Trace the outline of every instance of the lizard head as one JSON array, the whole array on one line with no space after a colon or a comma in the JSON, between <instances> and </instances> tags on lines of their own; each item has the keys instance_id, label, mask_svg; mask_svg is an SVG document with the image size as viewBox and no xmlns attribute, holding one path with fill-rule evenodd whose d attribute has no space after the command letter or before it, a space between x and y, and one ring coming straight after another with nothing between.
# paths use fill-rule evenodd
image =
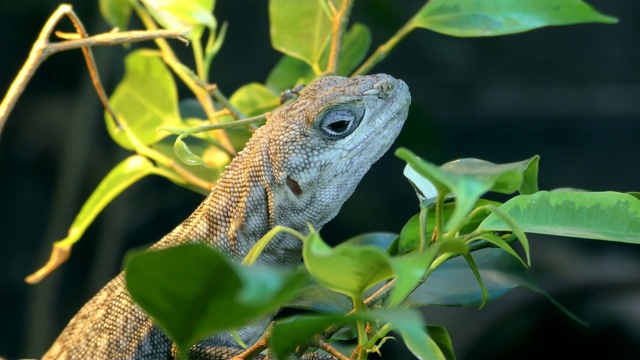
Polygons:
<instances>
[{"instance_id":1,"label":"lizard head","mask_svg":"<svg viewBox=\"0 0 640 360\"><path fill-rule=\"evenodd\" d=\"M318 229L336 215L342 205L353 192L361 179L368 170L389 148L398 135L407 116L410 99L408 88L404 82L384 74L347 78L334 76L321 78L306 86L297 100L272 112L267 123L269 127L269 158L275 181L273 188L276 214L287 214L287 218L275 219L278 223L304 231L307 221Z\"/></svg>"}]
</instances>

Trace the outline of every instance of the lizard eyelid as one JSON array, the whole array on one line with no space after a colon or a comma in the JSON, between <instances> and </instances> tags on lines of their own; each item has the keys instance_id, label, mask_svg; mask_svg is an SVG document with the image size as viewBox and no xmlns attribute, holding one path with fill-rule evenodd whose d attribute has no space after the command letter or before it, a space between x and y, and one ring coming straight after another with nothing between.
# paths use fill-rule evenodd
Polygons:
<instances>
[{"instance_id":1,"label":"lizard eyelid","mask_svg":"<svg viewBox=\"0 0 640 360\"><path fill-rule=\"evenodd\" d=\"M358 126L364 114L356 114L350 109L341 108L336 110L328 111L321 120L319 127L321 131L328 139L333 140L341 139L351 134Z\"/></svg>"}]
</instances>

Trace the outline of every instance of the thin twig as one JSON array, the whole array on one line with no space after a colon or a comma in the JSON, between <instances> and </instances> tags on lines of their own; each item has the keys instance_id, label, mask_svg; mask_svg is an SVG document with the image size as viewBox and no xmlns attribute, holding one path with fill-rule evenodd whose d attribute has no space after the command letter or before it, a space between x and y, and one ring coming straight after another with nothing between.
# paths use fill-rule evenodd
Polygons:
<instances>
[{"instance_id":1,"label":"thin twig","mask_svg":"<svg viewBox=\"0 0 640 360\"><path fill-rule=\"evenodd\" d=\"M349 358L337 350L337 349L323 341L319 340L317 341L316 341L314 345L319 348L325 351L340 360L349 360Z\"/></svg>"},{"instance_id":2,"label":"thin twig","mask_svg":"<svg viewBox=\"0 0 640 360\"><path fill-rule=\"evenodd\" d=\"M95 46L107 46L148 40L160 38L180 38L188 33L189 29L173 30L141 31L132 31L120 33L109 33L88 37L82 24L70 5L64 3L54 12L44 25L23 66L9 88L0 105L0 135L9 115L32 77L40 65L50 56L59 52L73 49L82 48L93 82L99 97L108 112L115 118L113 112L106 101L106 96L101 84L99 78L91 52L90 47ZM79 38L55 43L48 42L55 27L64 16L69 17L77 31Z\"/></svg>"}]
</instances>

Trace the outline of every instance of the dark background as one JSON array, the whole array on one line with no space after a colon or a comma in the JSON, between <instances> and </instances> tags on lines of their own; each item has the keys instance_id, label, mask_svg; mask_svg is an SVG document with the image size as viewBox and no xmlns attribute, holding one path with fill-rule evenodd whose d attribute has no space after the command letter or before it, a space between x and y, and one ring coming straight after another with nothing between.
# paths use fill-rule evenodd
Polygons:
<instances>
[{"instance_id":1,"label":"dark background","mask_svg":"<svg viewBox=\"0 0 640 360\"><path fill-rule=\"evenodd\" d=\"M618 25L593 24L546 28L513 36L462 40L419 29L410 34L374 72L386 72L407 82L414 97L408 121L394 148L405 146L436 164L462 157L476 157L499 163L540 156L540 188L574 187L595 190L638 191L640 119L640 6L635 0L617 1L591 0L593 7L621 19ZM159 178L145 178L109 205L74 249L70 261L37 286L27 285L22 279L45 263L53 241L63 238L80 206L110 169L129 154L112 143L104 128L103 111L93 90L80 51L55 54L38 71L10 117L0 141L0 357L39 357L77 310L119 271L122 254L131 247L154 242L185 218L203 198ZM518 289L480 311L476 308L426 308L426 322L447 326L459 359L600 357L614 359L640 359L640 251L634 245L538 236L531 236L533 275L544 289L591 325L586 328L570 320L541 295ZM402 175L403 162L389 153L370 171L338 217L323 229L323 236L334 243L367 231L399 231L406 220L418 210L412 190ZM227 95L246 82L263 81L280 55L270 47L266 1L218 1L215 16L230 23L228 36L212 70L212 78ZM42 25L59 4L55 1L23 0L0 2L0 93L5 91L23 63ZM370 25L374 47L387 40L424 2L370 0L355 2L352 19ZM94 49L104 85L110 94L122 75L123 47ZM98 14L97 1L73 1L73 6L92 35L110 29Z\"/></svg>"}]
</instances>

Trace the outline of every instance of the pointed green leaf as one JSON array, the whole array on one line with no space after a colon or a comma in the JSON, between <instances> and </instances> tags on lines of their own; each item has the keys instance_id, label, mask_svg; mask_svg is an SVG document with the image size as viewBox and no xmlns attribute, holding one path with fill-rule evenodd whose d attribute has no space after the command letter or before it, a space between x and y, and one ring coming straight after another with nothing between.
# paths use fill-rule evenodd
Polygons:
<instances>
[{"instance_id":1,"label":"pointed green leaf","mask_svg":"<svg viewBox=\"0 0 640 360\"><path fill-rule=\"evenodd\" d=\"M319 1L277 0L270 0L269 5L270 31L272 46L277 50L285 54L304 61L317 71L321 71L319 67L319 62L329 38L331 30L331 21Z\"/></svg>"},{"instance_id":2,"label":"pointed green leaf","mask_svg":"<svg viewBox=\"0 0 640 360\"><path fill-rule=\"evenodd\" d=\"M617 19L599 13L589 5L580 0L429 0L418 13L414 19L414 26L427 29L449 35L463 37L495 36L523 32L546 26L565 25L584 23L616 23Z\"/></svg>"},{"instance_id":3,"label":"pointed green leaf","mask_svg":"<svg viewBox=\"0 0 640 360\"><path fill-rule=\"evenodd\" d=\"M150 145L155 143L168 135L167 132L156 132L157 128L164 126L171 127L181 127L181 120L178 111L177 92L174 80L170 72L158 57L156 52L145 50L136 50L128 55L125 60L125 75L109 100L111 106L121 120L127 123L133 134L137 138L145 145ZM132 145L124 131L117 129L114 122L106 111L105 118L108 131L114 140L121 146L130 150L134 150Z\"/></svg>"},{"instance_id":4,"label":"pointed green leaf","mask_svg":"<svg viewBox=\"0 0 640 360\"><path fill-rule=\"evenodd\" d=\"M182 139L179 136L174 143L174 150L178 158L184 163L188 165L194 166L201 165L206 166L203 160L192 152Z\"/></svg>"},{"instance_id":5,"label":"pointed green leaf","mask_svg":"<svg viewBox=\"0 0 640 360\"><path fill-rule=\"evenodd\" d=\"M308 271L320 284L334 291L358 298L368 289L380 282L393 276L392 269L389 262L389 256L382 250L376 247L366 246L340 245L335 248L329 247L320 237L318 233L314 231L307 238L303 246L303 258Z\"/></svg>"},{"instance_id":6,"label":"pointed green leaf","mask_svg":"<svg viewBox=\"0 0 640 360\"><path fill-rule=\"evenodd\" d=\"M292 298L306 281L306 277L299 272L277 270L264 267L245 267L232 263L217 251L203 244L187 244L181 246L129 255L126 260L125 279L129 291L132 297L176 343L181 350L185 350L201 339L218 331L240 327L251 321L270 314L284 303Z\"/></svg>"},{"instance_id":7,"label":"pointed green leaf","mask_svg":"<svg viewBox=\"0 0 640 360\"><path fill-rule=\"evenodd\" d=\"M374 311L366 312L361 316L366 318L371 322L378 320L382 323L389 323L393 329L399 332L410 351L419 359L445 359L444 355L436 343L429 336L426 332L426 328L421 314L417 311L413 309L388 308Z\"/></svg>"},{"instance_id":8,"label":"pointed green leaf","mask_svg":"<svg viewBox=\"0 0 640 360\"><path fill-rule=\"evenodd\" d=\"M436 343L447 359L451 360L455 360L456 358L451 339L448 332L446 328L441 326L435 325L427 325L427 331L430 338Z\"/></svg>"},{"instance_id":9,"label":"pointed green leaf","mask_svg":"<svg viewBox=\"0 0 640 360\"><path fill-rule=\"evenodd\" d=\"M261 115L274 109L280 105L279 101L280 101L279 95L270 90L262 84L256 83L251 83L241 87L233 93L229 100L233 106L237 108L240 112L249 117Z\"/></svg>"},{"instance_id":10,"label":"pointed green leaf","mask_svg":"<svg viewBox=\"0 0 640 360\"><path fill-rule=\"evenodd\" d=\"M396 150L396 155L407 162L420 174L433 184L437 191L444 194L453 193L456 199L456 208L444 227L446 231L456 227L466 218L481 195L489 191L504 193L511 193L524 188L529 190L537 188L535 173L531 168L537 168L538 157L536 156L528 160L507 164L494 164L486 161L475 159L464 159L451 162L439 167L418 157L410 151L404 148Z\"/></svg>"},{"instance_id":11,"label":"pointed green leaf","mask_svg":"<svg viewBox=\"0 0 640 360\"><path fill-rule=\"evenodd\" d=\"M129 0L99 0L99 4L100 12L102 16L111 26L119 28L120 31L125 31L131 15L132 7Z\"/></svg>"},{"instance_id":12,"label":"pointed green leaf","mask_svg":"<svg viewBox=\"0 0 640 360\"><path fill-rule=\"evenodd\" d=\"M189 149L206 164L206 166L182 167L196 177L213 184L217 181L223 172L225 167L229 163L231 159L226 153L202 140L192 137L184 140L188 142ZM175 142L170 138L166 138L157 143L152 146L153 150L157 151L165 156L174 160L178 165L183 162L178 157L174 148ZM207 195L210 189L203 189L184 182L179 174L176 173L172 168L166 167L161 164L157 164L158 167L169 173L177 175L174 177L168 177L168 179L181 186L183 186L200 193Z\"/></svg>"},{"instance_id":13,"label":"pointed green leaf","mask_svg":"<svg viewBox=\"0 0 640 360\"><path fill-rule=\"evenodd\" d=\"M158 23L163 27L167 29L180 29L188 27L192 31L186 36L194 41L199 40L205 27L212 31L216 28L217 24L216 20L212 13L215 4L215 0L141 0L149 12Z\"/></svg>"},{"instance_id":14,"label":"pointed green leaf","mask_svg":"<svg viewBox=\"0 0 640 360\"><path fill-rule=\"evenodd\" d=\"M640 200L628 194L613 192L548 192L544 191L531 195L524 195L516 196L499 207L503 211L511 217L525 232L552 235L640 244ZM481 223L480 229L491 231L508 231L509 226L497 215L492 214Z\"/></svg>"}]
</instances>

